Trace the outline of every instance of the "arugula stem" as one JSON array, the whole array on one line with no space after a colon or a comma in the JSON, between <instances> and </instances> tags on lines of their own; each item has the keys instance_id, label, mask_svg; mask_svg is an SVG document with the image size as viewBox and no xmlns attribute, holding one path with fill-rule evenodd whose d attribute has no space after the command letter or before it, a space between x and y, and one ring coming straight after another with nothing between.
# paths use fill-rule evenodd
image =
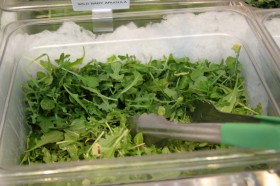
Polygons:
<instances>
[{"instance_id":1,"label":"arugula stem","mask_svg":"<svg viewBox=\"0 0 280 186\"><path fill-rule=\"evenodd\" d=\"M224 75L222 74L218 75L211 83L210 86L212 86Z\"/></svg>"},{"instance_id":2,"label":"arugula stem","mask_svg":"<svg viewBox=\"0 0 280 186\"><path fill-rule=\"evenodd\" d=\"M101 98L114 101L118 101L118 99L113 98L105 96L99 92L95 89L81 85L81 87L85 89L90 91L91 92L96 94Z\"/></svg>"},{"instance_id":3,"label":"arugula stem","mask_svg":"<svg viewBox=\"0 0 280 186\"><path fill-rule=\"evenodd\" d=\"M113 132L107 121L105 123L109 130L112 135Z\"/></svg>"},{"instance_id":4,"label":"arugula stem","mask_svg":"<svg viewBox=\"0 0 280 186\"><path fill-rule=\"evenodd\" d=\"M134 104L131 105L127 105L127 107L131 107L140 108L149 108L151 106L147 105L139 105L141 104L137 105L132 105Z\"/></svg>"},{"instance_id":5,"label":"arugula stem","mask_svg":"<svg viewBox=\"0 0 280 186\"><path fill-rule=\"evenodd\" d=\"M134 80L126 87L117 95L117 98L121 97L119 96L121 95L128 91L130 89L138 82L141 77L140 73L136 73L135 76Z\"/></svg>"},{"instance_id":6,"label":"arugula stem","mask_svg":"<svg viewBox=\"0 0 280 186\"><path fill-rule=\"evenodd\" d=\"M142 144L138 144L128 149L130 150L141 147L147 144L143 143L140 143Z\"/></svg>"},{"instance_id":7,"label":"arugula stem","mask_svg":"<svg viewBox=\"0 0 280 186\"><path fill-rule=\"evenodd\" d=\"M253 113L254 114L258 115L256 114L260 114L247 106L239 102L237 104L241 106L245 109Z\"/></svg>"},{"instance_id":8,"label":"arugula stem","mask_svg":"<svg viewBox=\"0 0 280 186\"><path fill-rule=\"evenodd\" d=\"M167 67L168 62L170 58L170 55L166 58L162 71L166 69Z\"/></svg>"},{"instance_id":9,"label":"arugula stem","mask_svg":"<svg viewBox=\"0 0 280 186\"><path fill-rule=\"evenodd\" d=\"M129 131L128 129L125 129L121 136L119 136L113 145L113 147L116 147L120 141L121 141L123 137L127 135Z\"/></svg>"},{"instance_id":10,"label":"arugula stem","mask_svg":"<svg viewBox=\"0 0 280 186\"><path fill-rule=\"evenodd\" d=\"M189 74L189 72L182 72L178 73L174 73L174 76L178 77L179 76L185 76Z\"/></svg>"},{"instance_id":11,"label":"arugula stem","mask_svg":"<svg viewBox=\"0 0 280 186\"><path fill-rule=\"evenodd\" d=\"M71 92L70 91L66 86L67 85L63 85L64 88L68 93L81 107L85 109L86 112L88 112L88 110L86 106L80 101L77 94L74 94Z\"/></svg>"},{"instance_id":12,"label":"arugula stem","mask_svg":"<svg viewBox=\"0 0 280 186\"><path fill-rule=\"evenodd\" d=\"M105 133L103 130L95 140L88 150L87 153L88 155L90 151L93 147L93 144L94 146L97 142L98 144L98 142Z\"/></svg>"}]
</instances>

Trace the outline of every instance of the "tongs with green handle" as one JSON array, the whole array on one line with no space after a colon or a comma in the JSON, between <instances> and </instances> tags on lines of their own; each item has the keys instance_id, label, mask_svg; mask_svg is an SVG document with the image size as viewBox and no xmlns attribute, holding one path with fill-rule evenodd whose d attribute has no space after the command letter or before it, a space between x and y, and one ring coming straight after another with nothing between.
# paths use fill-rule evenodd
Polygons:
<instances>
[{"instance_id":1,"label":"tongs with green handle","mask_svg":"<svg viewBox=\"0 0 280 186\"><path fill-rule=\"evenodd\" d=\"M160 116L153 114L144 114L132 117L129 122L132 131L141 132L145 135L151 136L149 140L154 138L155 140L164 138L173 139L178 139L212 143L221 144L239 147L280 150L280 117L260 116L250 116L226 113L216 110L212 104L204 101L196 101L196 110L191 115L192 122L201 122L197 123L180 124L169 121L162 116Z\"/></svg>"}]
</instances>

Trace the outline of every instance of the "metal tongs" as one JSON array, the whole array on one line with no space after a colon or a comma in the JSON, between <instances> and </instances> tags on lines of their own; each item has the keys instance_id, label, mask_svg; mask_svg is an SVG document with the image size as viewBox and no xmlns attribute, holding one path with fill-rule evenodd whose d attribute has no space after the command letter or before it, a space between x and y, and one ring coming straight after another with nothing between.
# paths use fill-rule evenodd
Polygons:
<instances>
[{"instance_id":1,"label":"metal tongs","mask_svg":"<svg viewBox=\"0 0 280 186\"><path fill-rule=\"evenodd\" d=\"M129 123L132 133L141 132L149 138L149 144L157 143L159 140L166 139L177 139L221 144L239 147L280 150L280 117L262 116L251 116L235 114L231 114L218 111L211 103L204 101L195 101L196 109L190 116L192 121L197 123L182 124L169 121L162 116L159 116L155 114L147 114L137 115L129 119Z\"/></svg>"}]
</instances>

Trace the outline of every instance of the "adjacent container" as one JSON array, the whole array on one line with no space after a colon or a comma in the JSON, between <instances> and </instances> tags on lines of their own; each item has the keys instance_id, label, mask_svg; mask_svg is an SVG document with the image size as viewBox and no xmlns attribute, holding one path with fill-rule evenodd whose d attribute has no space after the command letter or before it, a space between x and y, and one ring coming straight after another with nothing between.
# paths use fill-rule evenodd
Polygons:
<instances>
[{"instance_id":1,"label":"adjacent container","mask_svg":"<svg viewBox=\"0 0 280 186\"><path fill-rule=\"evenodd\" d=\"M0 8L5 12L13 12L18 19L48 18L68 16L85 15L90 15L91 13L90 11L86 11L78 12L73 11L71 0L4 0L0 2ZM204 1L192 1L170 0L171 1L154 0L150 1L146 0L130 0L131 5L130 9L133 11L152 10L159 10L165 8L168 6L173 8L175 7L179 8L191 6L204 6L207 4L213 4L218 2L214 0ZM280 7L280 4L275 1L266 0L262 1L258 0L224 0L224 2L235 4L246 4L249 8L254 9L267 9ZM116 12L120 12L120 10L116 10Z\"/></svg>"},{"instance_id":2,"label":"adjacent container","mask_svg":"<svg viewBox=\"0 0 280 186\"><path fill-rule=\"evenodd\" d=\"M75 16L90 15L94 16L91 10L87 11L74 11L72 5L71 0L19 0L8 1L4 0L0 2L0 8L1 10L0 15L2 14L0 21L0 26L3 27L8 24L14 21L19 20L37 19L48 18L64 17ZM227 0L218 1L213 0L205 1L187 1L175 0L167 1L155 0L151 1L143 0L130 0L130 5L129 9L121 10L123 9L114 9L113 11L114 13L125 12L137 12L151 10L160 10L170 8L176 8L201 7L206 7L217 3L219 4L223 3L225 5L231 4L233 5L241 2L238 0L229 1Z\"/></svg>"},{"instance_id":3,"label":"adjacent container","mask_svg":"<svg viewBox=\"0 0 280 186\"><path fill-rule=\"evenodd\" d=\"M69 16L86 15L91 15L91 11L73 11L71 0L17 0L11 1L3 0L0 5L0 9L1 9L5 12L12 12L16 15L19 20L25 19L44 18L49 18ZM197 6L204 7L218 2L213 0L207 1L186 1L176 0L166 1L154 0L150 1L144 0L130 0L130 11L136 11L157 10L166 9L167 7L172 8L184 8ZM232 3L234 4L240 2L235 0L231 1L225 0L224 3L227 4ZM114 10L114 12L123 12L123 10ZM223 1L218 1L219 4Z\"/></svg>"},{"instance_id":4,"label":"adjacent container","mask_svg":"<svg viewBox=\"0 0 280 186\"><path fill-rule=\"evenodd\" d=\"M2 54L0 64L0 153L0 181L2 185L49 184L74 185L107 184L118 184L188 178L201 176L280 167L280 153L272 150L257 150L235 149L186 153L123 158L42 165L18 166L20 155L26 150L26 137L28 129L24 122L24 106L22 102L22 84L29 79L25 71L33 74L39 69L34 63L30 65L30 61L43 53L47 53L51 59L57 58L62 52L71 54L72 59L82 56L84 47L86 62L93 58L104 59L114 54L129 54L134 55L143 61L172 53L177 57L189 56L191 60L205 58L215 63L219 63L222 59L234 54L231 48L236 43L241 45L240 61L243 66L243 75L245 79L251 105L255 106L260 102L263 106L263 113L269 115L280 116L280 75L278 65L275 56L268 48L271 44L263 39L262 32L246 7L224 1L219 2L185 3L177 3L172 9L170 4L162 4L162 10L125 11L113 13L113 33L103 32L93 33L94 23L97 19L90 16L84 16L16 21L3 28L4 34L2 45Z\"/></svg>"},{"instance_id":5,"label":"adjacent container","mask_svg":"<svg viewBox=\"0 0 280 186\"><path fill-rule=\"evenodd\" d=\"M264 40L268 41L266 42L272 44L269 46L267 46L271 52L272 55L274 55L277 62L277 65L279 69L280 67L280 33L279 29L280 21L280 9L264 10L260 10L258 9L253 11L254 16L257 21L259 26L263 32L264 34Z\"/></svg>"},{"instance_id":6,"label":"adjacent container","mask_svg":"<svg viewBox=\"0 0 280 186\"><path fill-rule=\"evenodd\" d=\"M256 13L258 17L258 19L265 32L273 39L274 44L278 46L277 48L280 50L280 31L279 27L280 23L280 9L274 9L276 10L261 11L257 11Z\"/></svg>"}]
</instances>

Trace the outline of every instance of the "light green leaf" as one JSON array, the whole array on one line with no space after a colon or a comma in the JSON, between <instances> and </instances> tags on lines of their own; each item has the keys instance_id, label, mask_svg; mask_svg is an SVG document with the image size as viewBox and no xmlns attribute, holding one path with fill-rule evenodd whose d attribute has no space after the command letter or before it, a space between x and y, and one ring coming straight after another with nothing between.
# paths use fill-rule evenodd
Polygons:
<instances>
[{"instance_id":1,"label":"light green leaf","mask_svg":"<svg viewBox=\"0 0 280 186\"><path fill-rule=\"evenodd\" d=\"M83 88L90 91L90 92L94 93L101 98L110 100L117 101L117 99L109 97L102 95L98 89L94 89L89 87L84 86L80 86Z\"/></svg>"},{"instance_id":2,"label":"light green leaf","mask_svg":"<svg viewBox=\"0 0 280 186\"><path fill-rule=\"evenodd\" d=\"M113 69L113 73L109 75L112 77L112 78L119 81L123 79L124 75L123 74L121 75L119 74L122 67L122 64L119 62L114 62L110 64L111 66L112 71Z\"/></svg>"},{"instance_id":3,"label":"light green leaf","mask_svg":"<svg viewBox=\"0 0 280 186\"><path fill-rule=\"evenodd\" d=\"M136 145L144 143L143 135L140 131L139 133L137 133L133 139L133 140Z\"/></svg>"},{"instance_id":4,"label":"light green leaf","mask_svg":"<svg viewBox=\"0 0 280 186\"><path fill-rule=\"evenodd\" d=\"M49 150L43 147L42 150L43 155L44 153L43 157L43 161L46 163L52 163L52 158L50 153Z\"/></svg>"},{"instance_id":5,"label":"light green leaf","mask_svg":"<svg viewBox=\"0 0 280 186\"><path fill-rule=\"evenodd\" d=\"M71 68L77 67L77 66L82 64L85 56L85 48L83 48L83 54L81 58L77 58L74 62L70 63L68 67Z\"/></svg>"},{"instance_id":6,"label":"light green leaf","mask_svg":"<svg viewBox=\"0 0 280 186\"><path fill-rule=\"evenodd\" d=\"M222 107L218 107L219 110L223 112L228 112L228 113L232 112L233 109L236 103L237 99L238 87L237 88L238 82L238 78L236 78L236 81L234 89L226 96L221 99L221 102L228 102L229 104Z\"/></svg>"},{"instance_id":7,"label":"light green leaf","mask_svg":"<svg viewBox=\"0 0 280 186\"><path fill-rule=\"evenodd\" d=\"M193 81L196 81L199 77L203 76L204 72L202 70L198 69L194 70L191 74L191 76L190 76Z\"/></svg>"},{"instance_id":8,"label":"light green leaf","mask_svg":"<svg viewBox=\"0 0 280 186\"><path fill-rule=\"evenodd\" d=\"M165 115L166 111L165 107L161 106L159 106L158 109L157 114L163 116Z\"/></svg>"},{"instance_id":9,"label":"light green leaf","mask_svg":"<svg viewBox=\"0 0 280 186\"><path fill-rule=\"evenodd\" d=\"M77 146L75 145L77 144L70 144L72 145L68 145L66 148L66 149L73 161L79 160L79 155L78 150L79 150Z\"/></svg>"},{"instance_id":10,"label":"light green leaf","mask_svg":"<svg viewBox=\"0 0 280 186\"><path fill-rule=\"evenodd\" d=\"M97 78L93 76L91 76L83 75L81 79L85 86L92 88L96 88L99 84L99 82Z\"/></svg>"},{"instance_id":11,"label":"light green leaf","mask_svg":"<svg viewBox=\"0 0 280 186\"><path fill-rule=\"evenodd\" d=\"M163 91L167 96L173 99L177 99L178 97L177 92L174 90L169 88L165 88Z\"/></svg>"},{"instance_id":12,"label":"light green leaf","mask_svg":"<svg viewBox=\"0 0 280 186\"><path fill-rule=\"evenodd\" d=\"M239 54L241 49L241 45L237 44L234 44L232 47L232 48L236 54Z\"/></svg>"},{"instance_id":13,"label":"light green leaf","mask_svg":"<svg viewBox=\"0 0 280 186\"><path fill-rule=\"evenodd\" d=\"M47 144L54 143L58 142L64 139L64 137L63 132L57 131L58 130L54 131L51 131L41 136L41 139L37 141L35 146L30 149L26 150L29 151L30 151L45 145Z\"/></svg>"}]
</instances>

